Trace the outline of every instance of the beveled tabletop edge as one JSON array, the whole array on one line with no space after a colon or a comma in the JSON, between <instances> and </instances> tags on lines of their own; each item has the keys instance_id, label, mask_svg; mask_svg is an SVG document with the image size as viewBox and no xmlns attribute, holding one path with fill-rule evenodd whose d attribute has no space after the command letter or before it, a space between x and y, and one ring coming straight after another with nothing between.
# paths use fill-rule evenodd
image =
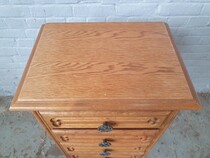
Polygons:
<instances>
[{"instance_id":1,"label":"beveled tabletop edge","mask_svg":"<svg viewBox=\"0 0 210 158\"><path fill-rule=\"evenodd\" d=\"M44 23L41 27L37 37L33 48L30 55L25 68L22 76L17 89L12 101L10 108L11 111L16 105L18 101L17 101L24 82L24 80L28 72L30 65L36 49L38 42L41 36L41 34L43 31L45 25Z\"/></svg>"},{"instance_id":2,"label":"beveled tabletop edge","mask_svg":"<svg viewBox=\"0 0 210 158\"><path fill-rule=\"evenodd\" d=\"M200 101L196 93L195 89L191 80L188 72L185 65L180 53L178 50L178 48L177 48L174 40L170 30L169 27L170 26L166 23L164 23L166 29L171 40L170 40L172 45L174 49L176 54L179 61L184 74L187 81L187 83L190 89L191 95L192 93L193 98L196 103L198 107L196 108L200 109L202 108L201 105Z\"/></svg>"},{"instance_id":3,"label":"beveled tabletop edge","mask_svg":"<svg viewBox=\"0 0 210 158\"><path fill-rule=\"evenodd\" d=\"M182 68L188 83L193 98L192 100L186 99L167 99L153 100L131 99L126 99L127 101L120 99L121 101L116 99L112 100L111 99L106 103L100 106L93 103L101 102L104 99L99 99L91 101L87 99L80 99L79 104L77 99L73 99L70 101L60 101L56 102L55 100L50 101L32 100L18 100L19 95L25 78L27 74L35 51L42 32L46 24L43 24L40 30L30 56L23 74L18 87L15 95L12 101L10 108L11 111L37 111L41 110L43 111L56 110L54 111L71 110L108 110L108 109L113 110L138 110L136 109L143 110L197 110L201 109L201 105L187 71L183 61L176 47L171 34L169 28L168 24L163 22L153 22L156 23L162 23L165 27L171 39L171 41ZM88 100L88 104L86 104ZM138 22L133 22L136 23Z\"/></svg>"},{"instance_id":4,"label":"beveled tabletop edge","mask_svg":"<svg viewBox=\"0 0 210 158\"><path fill-rule=\"evenodd\" d=\"M15 106L11 106L9 110L16 111L66 111L76 110L74 111L81 110L95 110L99 111L108 110L200 110L201 108L200 104L197 101L193 100L175 99L171 100L165 99L156 100L158 99L152 100L130 99L113 99L115 100L101 99L96 100L90 99L79 99L77 100L72 100L71 102L67 101L66 102L62 101L25 101L19 101L15 102Z\"/></svg>"}]
</instances>

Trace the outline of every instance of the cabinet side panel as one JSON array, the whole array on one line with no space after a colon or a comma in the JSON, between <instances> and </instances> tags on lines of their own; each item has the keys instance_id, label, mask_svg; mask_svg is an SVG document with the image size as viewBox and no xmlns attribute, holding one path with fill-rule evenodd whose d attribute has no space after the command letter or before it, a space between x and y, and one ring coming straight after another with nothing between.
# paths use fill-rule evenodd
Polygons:
<instances>
[{"instance_id":1,"label":"cabinet side panel","mask_svg":"<svg viewBox=\"0 0 210 158\"><path fill-rule=\"evenodd\" d=\"M62 147L61 145L56 139L51 132L50 128L49 127L42 118L40 114L38 113L40 112L35 112L34 110L33 114L36 118L38 121L47 132L49 136L50 136L53 141L55 141L55 142L58 147L62 152L62 154L63 152L65 156L68 157L68 155Z\"/></svg>"},{"instance_id":2,"label":"cabinet side panel","mask_svg":"<svg viewBox=\"0 0 210 158\"><path fill-rule=\"evenodd\" d=\"M145 155L146 157L149 152L153 147L156 143L161 137L166 130L170 125L174 119L175 119L179 112L180 111L172 111L171 113L162 125L160 129L160 131L157 135L156 138L154 138L152 142L148 148L147 148L145 152Z\"/></svg>"}]
</instances>

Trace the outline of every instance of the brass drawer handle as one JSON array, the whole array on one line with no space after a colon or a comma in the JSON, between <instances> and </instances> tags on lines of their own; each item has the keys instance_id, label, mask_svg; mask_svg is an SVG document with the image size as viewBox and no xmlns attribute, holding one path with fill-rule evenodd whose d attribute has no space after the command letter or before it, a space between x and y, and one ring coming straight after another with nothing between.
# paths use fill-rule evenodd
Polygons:
<instances>
[{"instance_id":1,"label":"brass drawer handle","mask_svg":"<svg viewBox=\"0 0 210 158\"><path fill-rule=\"evenodd\" d=\"M107 147L111 146L111 142L110 144L105 138L102 143L99 144L99 146L103 147Z\"/></svg>"},{"instance_id":2,"label":"brass drawer handle","mask_svg":"<svg viewBox=\"0 0 210 158\"><path fill-rule=\"evenodd\" d=\"M109 125L111 124L108 122L104 122L103 125L98 127L98 131L103 132L109 132L113 130L113 127Z\"/></svg>"},{"instance_id":3,"label":"brass drawer handle","mask_svg":"<svg viewBox=\"0 0 210 158\"><path fill-rule=\"evenodd\" d=\"M100 152L100 156L105 157L112 155L111 154L111 153L105 150L101 153Z\"/></svg>"}]
</instances>

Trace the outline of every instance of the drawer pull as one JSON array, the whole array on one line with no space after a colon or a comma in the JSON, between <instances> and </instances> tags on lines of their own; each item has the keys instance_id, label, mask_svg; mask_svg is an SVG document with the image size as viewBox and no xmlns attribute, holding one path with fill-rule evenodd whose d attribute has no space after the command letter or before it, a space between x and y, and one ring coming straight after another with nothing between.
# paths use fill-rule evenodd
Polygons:
<instances>
[{"instance_id":1,"label":"drawer pull","mask_svg":"<svg viewBox=\"0 0 210 158\"><path fill-rule=\"evenodd\" d=\"M109 125L111 124L108 122L104 122L103 125L98 127L98 131L103 132L109 132L113 130L113 127Z\"/></svg>"},{"instance_id":2,"label":"drawer pull","mask_svg":"<svg viewBox=\"0 0 210 158\"><path fill-rule=\"evenodd\" d=\"M111 153L105 150L101 153L100 152L100 156L105 157L112 155L111 154Z\"/></svg>"},{"instance_id":3,"label":"drawer pull","mask_svg":"<svg viewBox=\"0 0 210 158\"><path fill-rule=\"evenodd\" d=\"M99 146L103 147L107 147L111 146L111 142L110 144L105 138L102 143L99 144Z\"/></svg>"}]
</instances>

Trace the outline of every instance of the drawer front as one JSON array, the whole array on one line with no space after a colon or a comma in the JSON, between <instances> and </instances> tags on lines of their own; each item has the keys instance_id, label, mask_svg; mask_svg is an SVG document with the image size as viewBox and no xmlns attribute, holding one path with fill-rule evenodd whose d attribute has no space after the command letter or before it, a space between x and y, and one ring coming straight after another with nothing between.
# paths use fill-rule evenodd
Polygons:
<instances>
[{"instance_id":1,"label":"drawer front","mask_svg":"<svg viewBox=\"0 0 210 158\"><path fill-rule=\"evenodd\" d=\"M52 130L53 134L59 142L64 143L69 143L74 146L79 146L82 144L88 144L88 146L93 146L97 147L99 143L100 143L105 139L111 143L113 147L124 146L135 146L140 144L149 145L153 138L158 134L159 130L114 130L110 132L99 132L96 130Z\"/></svg>"},{"instance_id":2,"label":"drawer front","mask_svg":"<svg viewBox=\"0 0 210 158\"><path fill-rule=\"evenodd\" d=\"M120 153L125 151L128 152L143 152L146 150L147 146L145 144L143 145L139 144L138 146L137 144L134 146L125 146L113 147L112 143L108 141L106 143L108 142L108 146L110 143L110 146L106 147L102 147L98 145L94 146L89 146L86 144L82 144L79 146L74 146L70 144L62 144L62 145L66 151L67 152L73 153L86 152L92 152L92 151L100 153L102 150L106 149L107 151ZM127 145L129 145L128 143Z\"/></svg>"},{"instance_id":3,"label":"drawer front","mask_svg":"<svg viewBox=\"0 0 210 158\"><path fill-rule=\"evenodd\" d=\"M122 153L124 154L118 153L110 153L112 154L108 157L103 157L106 158L145 158L143 153L133 154L135 153ZM98 154L92 154L84 153L81 153L77 154L69 154L69 158L104 158Z\"/></svg>"},{"instance_id":4,"label":"drawer front","mask_svg":"<svg viewBox=\"0 0 210 158\"><path fill-rule=\"evenodd\" d=\"M43 118L47 123L50 127L51 129L66 128L97 128L101 126L106 122L108 122L111 127L114 128L159 128L162 124L165 119L166 119L167 115L159 115L160 113L156 112L158 113L152 112L154 113L146 112L142 113L142 115L126 116L115 115L106 117L107 116L72 116L67 114L69 113L56 113L52 114L48 113L44 113L40 112Z\"/></svg>"},{"instance_id":5,"label":"drawer front","mask_svg":"<svg viewBox=\"0 0 210 158\"><path fill-rule=\"evenodd\" d=\"M110 139L106 139L106 141L110 144L112 144L109 146L116 147L130 147L134 148L139 147L147 147L150 143L152 138L146 137L142 137L142 138L137 140L133 139L134 140L118 139L113 139L115 138ZM93 141L90 139L71 139L71 141L67 141L69 146L74 147L99 147L99 144L102 144L104 141L104 139L102 138L98 139L95 139L95 141ZM65 138L66 140L66 135ZM60 141L63 142L65 141Z\"/></svg>"}]
</instances>

